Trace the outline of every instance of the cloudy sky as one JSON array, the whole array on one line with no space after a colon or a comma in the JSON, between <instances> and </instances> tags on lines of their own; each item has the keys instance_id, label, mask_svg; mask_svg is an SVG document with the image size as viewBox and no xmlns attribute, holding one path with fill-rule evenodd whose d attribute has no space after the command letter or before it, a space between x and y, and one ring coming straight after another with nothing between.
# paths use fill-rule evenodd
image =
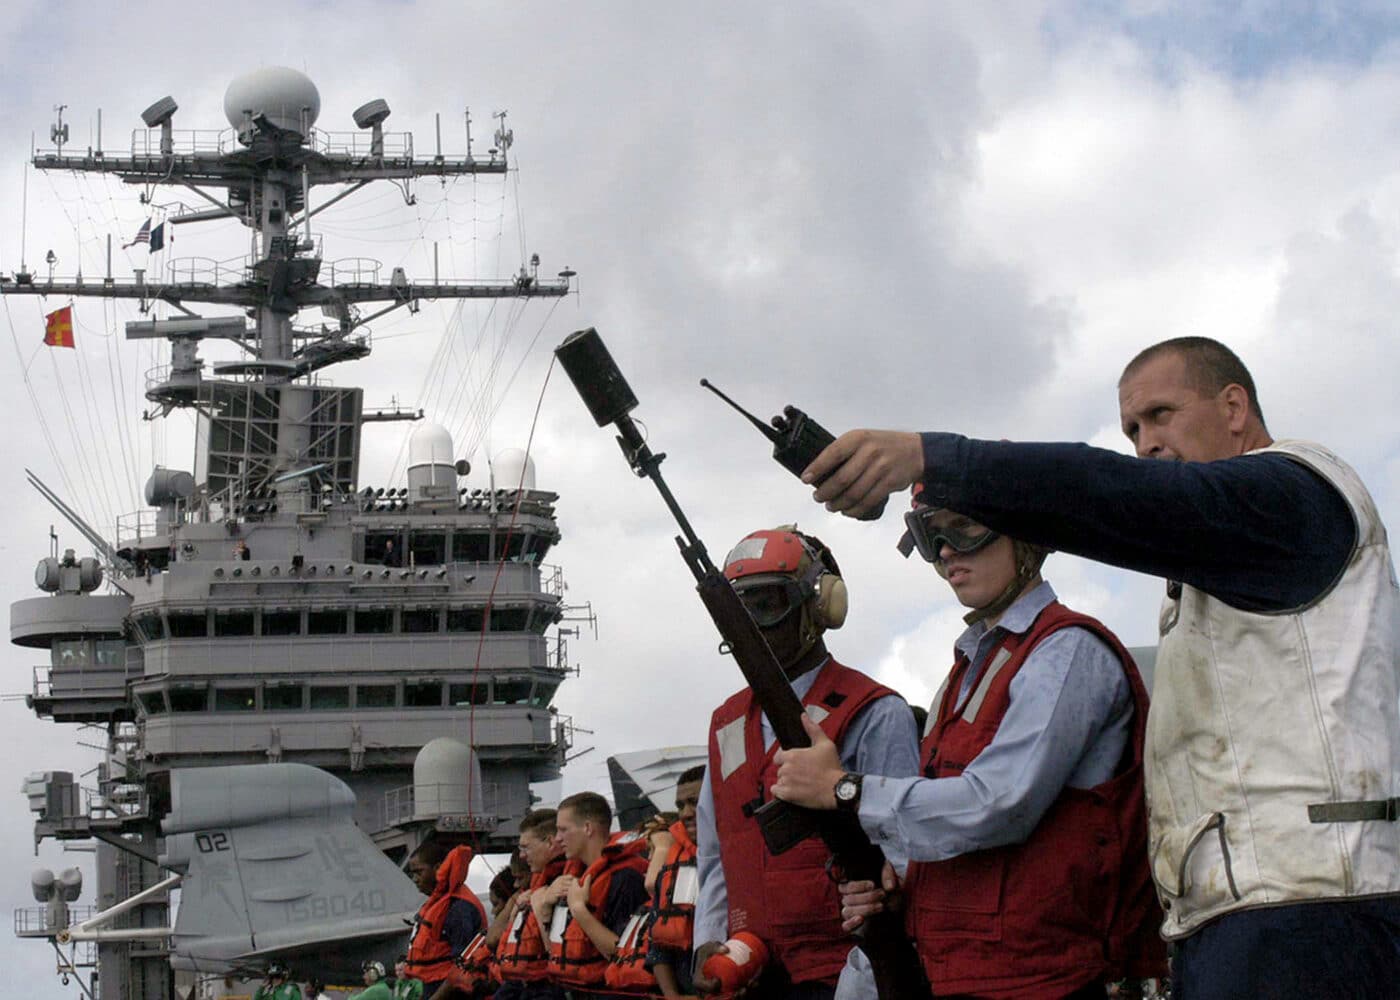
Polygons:
<instances>
[{"instance_id":1,"label":"cloudy sky","mask_svg":"<svg viewBox=\"0 0 1400 1000\"><path fill-rule=\"evenodd\" d=\"M1274 435L1318 438L1358 465L1392 525L1400 508L1400 409L1394 389L1400 307L1400 20L1379 3L688 4L245 3L239 6L146 3L140 16L107 4L9 2L0 33L0 270L38 269L52 248L58 275L103 273L108 233L119 247L151 212L132 189L110 179L28 174L27 226L22 191L31 132L42 146L60 103L76 150L94 144L99 107L104 149L125 152L142 109L168 92L180 103L176 128L221 129L227 81L258 65L288 64L310 74L322 93L321 129L351 132L350 111L377 96L394 109L386 129L416 131L419 154L432 153L435 112L449 153L464 148L462 109L470 106L477 151L489 143L493 112L508 108L517 172L508 179L419 184L414 207L388 186L359 193L317 219L327 260L370 257L428 279L435 243L444 273L502 277L539 252L544 274L576 268L579 295L526 309L435 306L375 323L373 357L331 374L338 383L366 385L369 405L419 405L452 430L479 470L500 449L524 446L542 397L532 449L540 487L557 490L570 601L591 603L599 625L570 644L580 672L556 699L582 730L564 788L602 787L609 753L704 740L709 710L738 686L670 541L674 529L655 491L629 474L609 434L594 427L560 371L544 387L552 347L576 327L598 326L641 400L639 411L673 488L717 558L748 530L794 520L832 545L853 593L850 623L829 641L837 656L926 703L948 660L959 612L928 566L898 559L895 510L875 525L830 518L771 460L758 436L696 385L704 375L764 415L795 402L833 430L873 425L1125 447L1116 426L1116 375L1138 349L1166 336L1206 333L1231 343L1253 369ZM134 310L79 302L78 352L38 350L45 302L6 299L0 350L5 395L0 593L6 602L33 595L29 567L46 552L52 513L23 483L29 465L110 534L155 462L190 468L189 425L181 416L164 428L139 421L144 372L164 361L119 336ZM1102 617L1131 644L1151 643L1160 583L1055 555L1046 570L1068 602ZM14 699L0 705L0 790L39 769L91 767L98 737L39 723ZM26 905L29 823L17 793L0 814L10 873L0 884L0 905ZM166 258L234 259L247 245L236 224L183 227ZM0 940L9 968L40 996L62 996L44 946ZM367 430L363 482L380 485L402 474L400 424ZM9 646L3 692L27 692L36 656ZM153 264L141 248L115 252L115 273ZM46 847L44 864L73 862Z\"/></svg>"}]
</instances>

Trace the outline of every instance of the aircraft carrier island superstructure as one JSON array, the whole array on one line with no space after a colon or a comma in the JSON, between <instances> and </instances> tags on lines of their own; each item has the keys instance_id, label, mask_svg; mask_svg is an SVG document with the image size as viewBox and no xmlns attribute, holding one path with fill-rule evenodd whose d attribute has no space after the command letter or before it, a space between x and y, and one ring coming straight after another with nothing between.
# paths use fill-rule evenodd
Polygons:
<instances>
[{"instance_id":1,"label":"aircraft carrier island superstructure","mask_svg":"<svg viewBox=\"0 0 1400 1000\"><path fill-rule=\"evenodd\" d=\"M98 950L91 992L105 1000L165 1000L172 994L171 959L179 966L181 927L170 928L167 844L172 812L192 769L301 763L330 773L354 791L354 823L397 863L428 835L471 843L479 850L510 850L533 783L557 777L571 738L570 722L550 706L566 674L562 576L545 559L559 538L554 493L537 488L529 455L513 450L471 472L443 427L423 421L411 433L405 484L360 485L360 433L367 422L421 418L421 412L366 410L363 389L330 385L322 370L369 354L368 321L423 299L562 296L570 290L571 271L543 280L536 259L515 276L496 282L414 281L398 267L382 281L375 262L326 263L310 225L316 213L372 181L505 173L511 136L502 126L485 157L414 157L412 135L385 133L386 102L372 100L353 115L360 132L333 135L314 128L320 101L312 82L295 71L271 67L234 81L225 100L230 130L182 133L171 126L178 106L167 97L146 111L129 155L65 154L61 146L33 157L39 169L105 172L137 185L181 185L202 197L202 207L166 218L169 225L233 216L251 230L252 253L240 266L176 258L161 277L47 278L20 271L0 279L0 294L134 299L148 319L126 323L125 337L167 339L171 364L149 376L145 393L159 417L184 408L198 414L195 469L155 469L146 485L147 510L122 518L114 539L86 521L34 474L30 480L91 544L92 557L54 549L36 570L41 594L11 606L11 641L49 654L36 670L30 705L43 719L104 726L109 747L90 788L63 771L35 775L26 785L38 837L98 840L96 909L136 899L97 929L58 940ZM63 914L64 879L36 879L35 893L50 905L16 920L21 934L55 939L55 920L84 930L78 910ZM212 338L236 343L243 355L207 367L197 352ZM313 208L310 189L328 183L341 189ZM221 315L195 313L195 303L227 307ZM299 312L319 307L317 323L298 324Z\"/></svg>"}]
</instances>

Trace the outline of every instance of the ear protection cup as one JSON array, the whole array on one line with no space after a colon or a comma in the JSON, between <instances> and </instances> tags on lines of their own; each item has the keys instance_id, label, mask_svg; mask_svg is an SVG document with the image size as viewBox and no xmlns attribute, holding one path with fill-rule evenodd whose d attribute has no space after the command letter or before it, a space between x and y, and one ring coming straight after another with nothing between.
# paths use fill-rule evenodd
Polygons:
<instances>
[{"instance_id":1,"label":"ear protection cup","mask_svg":"<svg viewBox=\"0 0 1400 1000\"><path fill-rule=\"evenodd\" d=\"M818 578L814 587L813 610L813 619L815 624L824 629L838 629L844 624L848 610L848 590L843 578L830 573L823 572Z\"/></svg>"}]
</instances>

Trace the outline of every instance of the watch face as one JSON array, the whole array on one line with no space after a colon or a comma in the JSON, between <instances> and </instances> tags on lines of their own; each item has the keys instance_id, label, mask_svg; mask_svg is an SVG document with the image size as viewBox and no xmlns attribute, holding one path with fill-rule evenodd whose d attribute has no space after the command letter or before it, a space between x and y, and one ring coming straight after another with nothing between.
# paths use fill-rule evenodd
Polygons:
<instances>
[{"instance_id":1,"label":"watch face","mask_svg":"<svg viewBox=\"0 0 1400 1000\"><path fill-rule=\"evenodd\" d=\"M835 787L835 796L840 801L850 801L855 798L858 788L857 783L848 776L839 780Z\"/></svg>"}]
</instances>

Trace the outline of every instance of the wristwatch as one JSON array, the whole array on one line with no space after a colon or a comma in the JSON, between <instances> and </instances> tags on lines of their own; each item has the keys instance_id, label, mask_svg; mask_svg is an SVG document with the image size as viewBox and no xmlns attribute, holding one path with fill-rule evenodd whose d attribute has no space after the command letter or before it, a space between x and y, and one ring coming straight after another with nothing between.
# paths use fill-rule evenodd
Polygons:
<instances>
[{"instance_id":1,"label":"wristwatch","mask_svg":"<svg viewBox=\"0 0 1400 1000\"><path fill-rule=\"evenodd\" d=\"M835 800L837 809L854 812L858 808L860 799L863 775L848 772L843 774L835 784L834 789Z\"/></svg>"}]
</instances>

